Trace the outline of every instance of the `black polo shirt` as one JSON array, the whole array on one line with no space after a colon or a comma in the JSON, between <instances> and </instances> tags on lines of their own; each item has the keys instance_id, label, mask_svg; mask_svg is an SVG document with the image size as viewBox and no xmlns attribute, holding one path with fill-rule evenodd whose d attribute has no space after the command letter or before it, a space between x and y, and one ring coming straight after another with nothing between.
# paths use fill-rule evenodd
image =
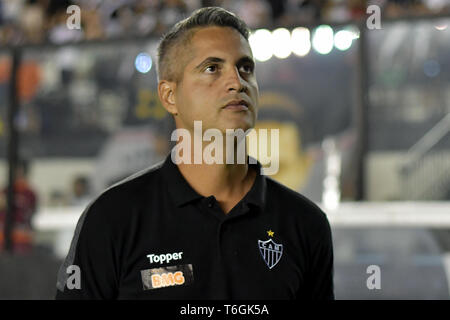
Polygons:
<instances>
[{"instance_id":1,"label":"black polo shirt","mask_svg":"<svg viewBox=\"0 0 450 320\"><path fill-rule=\"evenodd\" d=\"M237 205L227 214L223 213L214 196L202 197L186 181L176 165L172 161L169 153L166 160L111 187L90 204L79 219L69 252L58 274L56 299L334 299L333 284L333 253L331 231L326 215L310 200L260 173L261 164L249 164L250 168L257 171L257 176L251 189ZM71 265L78 266L78 274Z\"/></svg>"}]
</instances>

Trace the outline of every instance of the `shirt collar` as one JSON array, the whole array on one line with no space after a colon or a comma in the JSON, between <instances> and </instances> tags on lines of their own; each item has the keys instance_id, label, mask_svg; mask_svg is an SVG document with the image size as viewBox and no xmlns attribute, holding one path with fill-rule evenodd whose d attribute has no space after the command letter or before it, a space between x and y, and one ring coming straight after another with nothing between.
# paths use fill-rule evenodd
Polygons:
<instances>
[{"instance_id":1,"label":"shirt collar","mask_svg":"<svg viewBox=\"0 0 450 320\"><path fill-rule=\"evenodd\" d=\"M163 163L162 170L164 177L169 187L169 193L177 207L184 205L190 202L204 197L196 192L189 184L181 173L177 165L171 160L171 153L169 153ZM257 174L253 185L247 194L243 197L243 202L255 205L261 208L265 205L266 181L265 177L261 172L261 164L255 159L249 156L249 167L255 169Z\"/></svg>"}]
</instances>

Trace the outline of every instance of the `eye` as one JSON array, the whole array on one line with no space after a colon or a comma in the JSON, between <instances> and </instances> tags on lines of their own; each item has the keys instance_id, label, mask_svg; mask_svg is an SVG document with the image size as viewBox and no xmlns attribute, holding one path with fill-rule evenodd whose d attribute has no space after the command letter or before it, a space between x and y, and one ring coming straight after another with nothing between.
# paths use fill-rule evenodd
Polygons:
<instances>
[{"instance_id":1,"label":"eye","mask_svg":"<svg viewBox=\"0 0 450 320\"><path fill-rule=\"evenodd\" d=\"M240 67L240 70L244 72L245 73L249 73L247 74L253 73L254 67L250 64L245 64Z\"/></svg>"},{"instance_id":2,"label":"eye","mask_svg":"<svg viewBox=\"0 0 450 320\"><path fill-rule=\"evenodd\" d=\"M213 73L217 71L218 67L217 65L210 65L206 67L205 70L206 71L209 73Z\"/></svg>"}]
</instances>

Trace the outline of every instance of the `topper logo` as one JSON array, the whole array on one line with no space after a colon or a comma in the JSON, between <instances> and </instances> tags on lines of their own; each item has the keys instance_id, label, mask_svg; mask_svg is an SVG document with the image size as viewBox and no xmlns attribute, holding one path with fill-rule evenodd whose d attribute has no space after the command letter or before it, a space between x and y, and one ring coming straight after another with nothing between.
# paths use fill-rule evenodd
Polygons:
<instances>
[{"instance_id":1,"label":"topper logo","mask_svg":"<svg viewBox=\"0 0 450 320\"><path fill-rule=\"evenodd\" d=\"M178 271L174 273L170 272L161 274L153 274L151 277L152 287L155 288L166 287L168 286L181 285L185 283L185 279L182 272Z\"/></svg>"},{"instance_id":2,"label":"topper logo","mask_svg":"<svg viewBox=\"0 0 450 320\"><path fill-rule=\"evenodd\" d=\"M172 260L177 260L182 259L182 256L183 252L180 252L176 253L170 253L158 255L152 254L147 255L147 256L149 259L150 263L158 263L163 264L165 261L165 263L169 263Z\"/></svg>"}]
</instances>

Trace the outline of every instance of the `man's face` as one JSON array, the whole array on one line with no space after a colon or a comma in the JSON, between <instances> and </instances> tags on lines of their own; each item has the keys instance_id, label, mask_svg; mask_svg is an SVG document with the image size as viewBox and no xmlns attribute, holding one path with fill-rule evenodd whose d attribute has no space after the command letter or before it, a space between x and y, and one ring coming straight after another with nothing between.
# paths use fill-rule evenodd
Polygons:
<instances>
[{"instance_id":1,"label":"man's face","mask_svg":"<svg viewBox=\"0 0 450 320\"><path fill-rule=\"evenodd\" d=\"M178 114L175 118L177 128L185 128L193 132L194 121L201 120L203 129L216 128L223 132L227 129L236 129L240 128L244 130L254 127L257 115L257 108L259 91L254 71L254 62L252 52L247 41L237 30L227 27L213 27L202 28L196 31L186 49L190 51L190 58L183 69L181 81L177 84L175 92L175 103ZM239 101L244 100L249 108L235 107L225 107L230 101Z\"/></svg>"}]
</instances>

